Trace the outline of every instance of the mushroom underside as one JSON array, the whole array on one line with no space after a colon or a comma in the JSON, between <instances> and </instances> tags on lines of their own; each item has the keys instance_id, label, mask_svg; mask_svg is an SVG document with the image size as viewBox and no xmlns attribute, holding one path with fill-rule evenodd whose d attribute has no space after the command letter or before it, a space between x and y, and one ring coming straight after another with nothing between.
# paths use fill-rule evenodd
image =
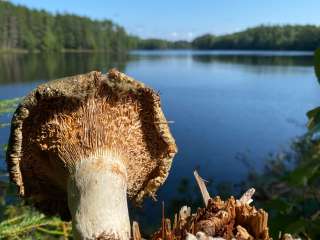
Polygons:
<instances>
[{"instance_id":1,"label":"mushroom underside","mask_svg":"<svg viewBox=\"0 0 320 240\"><path fill-rule=\"evenodd\" d=\"M155 191L166 179L176 147L160 107L160 100L158 95L152 90L120 73L105 75L95 72L55 81L40 86L24 100L14 115L7 160L12 180L18 185L21 195L27 198L32 198L36 207L48 214L59 214L65 219L69 219L70 215L67 205L67 182L78 161L98 152L108 151L120 157L125 164L127 169L128 188L127 193L129 198L139 204L145 195L154 195ZM99 169L99 164L95 164L92 170ZM117 171L116 166L112 171Z\"/></svg>"}]
</instances>

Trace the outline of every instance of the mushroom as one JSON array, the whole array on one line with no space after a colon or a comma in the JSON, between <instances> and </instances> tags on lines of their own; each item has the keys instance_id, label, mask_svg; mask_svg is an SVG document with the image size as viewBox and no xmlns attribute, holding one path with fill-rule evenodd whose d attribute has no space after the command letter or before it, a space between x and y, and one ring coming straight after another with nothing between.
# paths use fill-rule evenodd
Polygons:
<instances>
[{"instance_id":1,"label":"mushroom","mask_svg":"<svg viewBox=\"0 0 320 240\"><path fill-rule=\"evenodd\" d=\"M161 109L159 95L152 89L112 68L106 75L96 71L88 73L56 80L40 85L28 95L18 107L13 117L7 155L7 162L11 180L17 185L20 196L31 199L36 208L47 214L59 214L64 220L72 219L73 233L75 239L130 239L130 223L127 204L127 197L135 203L140 204L145 196L155 197L155 193L159 186L163 184L169 172L173 158L177 150L175 142L169 130L168 124Z\"/></svg>"}]
</instances>

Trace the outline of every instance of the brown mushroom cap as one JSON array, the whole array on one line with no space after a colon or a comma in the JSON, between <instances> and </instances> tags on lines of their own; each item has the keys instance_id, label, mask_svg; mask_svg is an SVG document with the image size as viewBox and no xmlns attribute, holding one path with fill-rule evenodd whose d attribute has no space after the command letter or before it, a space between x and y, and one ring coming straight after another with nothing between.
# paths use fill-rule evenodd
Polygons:
<instances>
[{"instance_id":1,"label":"brown mushroom cap","mask_svg":"<svg viewBox=\"0 0 320 240\"><path fill-rule=\"evenodd\" d=\"M7 162L11 180L17 185L21 196L32 199L36 207L48 214L59 214L66 219L70 217L67 202L67 182L70 172L78 160L102 149L107 149L120 155L126 163L128 178L128 196L134 203L141 203L145 196L154 196L157 189L166 179L171 166L172 160L177 150L174 140L169 130L167 122L161 109L159 95L143 84L113 69L106 76L97 71L56 80L40 85L26 97L16 110L13 117L7 155Z\"/></svg>"}]
</instances>

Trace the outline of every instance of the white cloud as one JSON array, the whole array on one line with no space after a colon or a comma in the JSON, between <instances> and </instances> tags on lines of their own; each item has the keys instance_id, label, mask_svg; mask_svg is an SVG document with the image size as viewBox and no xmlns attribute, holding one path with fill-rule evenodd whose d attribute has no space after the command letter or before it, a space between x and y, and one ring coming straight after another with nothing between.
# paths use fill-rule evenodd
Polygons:
<instances>
[{"instance_id":1,"label":"white cloud","mask_svg":"<svg viewBox=\"0 0 320 240\"><path fill-rule=\"evenodd\" d=\"M188 40L193 38L194 34L193 32L188 32L187 34L187 38Z\"/></svg>"},{"instance_id":2,"label":"white cloud","mask_svg":"<svg viewBox=\"0 0 320 240\"><path fill-rule=\"evenodd\" d=\"M174 38L178 37L179 33L176 32L172 32L171 31L170 36Z\"/></svg>"}]
</instances>

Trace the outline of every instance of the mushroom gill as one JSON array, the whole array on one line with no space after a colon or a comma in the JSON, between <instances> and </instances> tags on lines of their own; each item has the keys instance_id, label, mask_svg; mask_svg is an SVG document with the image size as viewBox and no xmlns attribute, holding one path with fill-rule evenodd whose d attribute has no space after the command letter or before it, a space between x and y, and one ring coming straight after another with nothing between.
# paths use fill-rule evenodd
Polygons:
<instances>
[{"instance_id":1,"label":"mushroom gill","mask_svg":"<svg viewBox=\"0 0 320 240\"><path fill-rule=\"evenodd\" d=\"M18 186L21 195L28 198L32 198L36 206L41 210L50 214L58 214L67 219L72 216L76 239L94 239L103 234L115 234L121 239L128 239L130 235L130 226L127 209L126 195L135 202L140 203L145 195L154 196L156 190L165 180L169 171L172 159L176 152L176 147L161 109L159 95L149 88L127 76L115 70L111 70L107 75L95 72L57 80L41 85L28 96L18 108L13 118L7 160L11 178ZM114 223L111 227L110 217L118 218L120 226Z\"/></svg>"}]
</instances>

